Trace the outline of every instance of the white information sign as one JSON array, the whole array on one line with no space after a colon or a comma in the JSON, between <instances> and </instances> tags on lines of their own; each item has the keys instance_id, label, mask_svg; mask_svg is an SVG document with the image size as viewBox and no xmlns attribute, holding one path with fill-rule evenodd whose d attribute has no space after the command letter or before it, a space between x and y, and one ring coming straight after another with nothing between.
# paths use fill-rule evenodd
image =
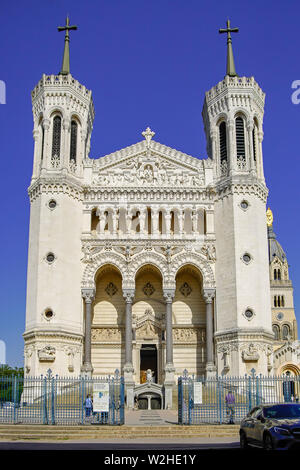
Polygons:
<instances>
[{"instance_id":1,"label":"white information sign","mask_svg":"<svg viewBox=\"0 0 300 470\"><path fill-rule=\"evenodd\" d=\"M109 410L109 384L107 383L95 383L93 386L93 411L96 412L108 412Z\"/></svg>"},{"instance_id":2,"label":"white information sign","mask_svg":"<svg viewBox=\"0 0 300 470\"><path fill-rule=\"evenodd\" d=\"M194 404L202 404L202 382L194 382Z\"/></svg>"}]
</instances>

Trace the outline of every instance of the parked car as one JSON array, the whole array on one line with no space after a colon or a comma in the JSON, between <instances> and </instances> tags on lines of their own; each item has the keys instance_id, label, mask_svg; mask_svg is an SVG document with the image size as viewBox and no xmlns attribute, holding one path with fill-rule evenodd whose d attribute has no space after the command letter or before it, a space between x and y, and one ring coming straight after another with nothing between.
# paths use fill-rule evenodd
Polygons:
<instances>
[{"instance_id":1,"label":"parked car","mask_svg":"<svg viewBox=\"0 0 300 470\"><path fill-rule=\"evenodd\" d=\"M246 448L250 445L259 446L267 450L278 449L289 449L295 446L300 446L300 403L286 403L284 404L274 404L257 406L251 410L248 414L242 421L240 427L240 444L241 448Z\"/></svg>"}]
</instances>

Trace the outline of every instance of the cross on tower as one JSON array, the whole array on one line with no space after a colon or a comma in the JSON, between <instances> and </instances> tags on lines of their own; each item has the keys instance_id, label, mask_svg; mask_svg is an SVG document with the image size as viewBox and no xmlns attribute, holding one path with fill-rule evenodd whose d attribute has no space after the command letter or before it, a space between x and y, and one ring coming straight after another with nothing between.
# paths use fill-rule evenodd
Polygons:
<instances>
[{"instance_id":1,"label":"cross on tower","mask_svg":"<svg viewBox=\"0 0 300 470\"><path fill-rule=\"evenodd\" d=\"M70 43L69 35L69 31L72 30L77 30L77 26L73 25L74 26L70 26L69 21L69 16L67 16L65 26L59 27L58 26L58 31L66 31L65 36L65 42L63 59L61 71L58 73L61 75L68 75L70 72L70 68L69 49L69 41Z\"/></svg>"},{"instance_id":2,"label":"cross on tower","mask_svg":"<svg viewBox=\"0 0 300 470\"><path fill-rule=\"evenodd\" d=\"M219 29L219 33L227 33L227 71L226 75L233 76L231 77L237 76L237 75L234 62L232 46L231 32L237 32L240 30L237 28L230 28L230 21L228 18L227 23L227 28L225 29Z\"/></svg>"}]
</instances>

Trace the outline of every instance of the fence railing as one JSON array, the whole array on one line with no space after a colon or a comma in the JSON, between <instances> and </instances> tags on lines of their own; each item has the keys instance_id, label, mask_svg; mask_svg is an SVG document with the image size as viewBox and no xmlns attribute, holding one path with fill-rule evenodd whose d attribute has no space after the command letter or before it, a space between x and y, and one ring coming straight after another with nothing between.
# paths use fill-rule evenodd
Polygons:
<instances>
[{"instance_id":1,"label":"fence railing","mask_svg":"<svg viewBox=\"0 0 300 470\"><path fill-rule=\"evenodd\" d=\"M282 403L294 401L298 401L300 396L300 376L258 376L254 373L240 377L222 377L210 378L190 376L185 369L183 376L178 379L178 423L190 425L206 423L223 424L230 422L232 420L237 423L241 421L254 406L266 403Z\"/></svg>"},{"instance_id":2,"label":"fence railing","mask_svg":"<svg viewBox=\"0 0 300 470\"><path fill-rule=\"evenodd\" d=\"M50 369L47 375L38 377L0 376L0 423L19 424L79 425L84 424L100 424L119 425L124 424L124 380L116 369L114 376L100 377L93 377L81 376L76 378L53 376ZM92 402L92 408L88 406ZM92 400L87 400L88 396Z\"/></svg>"}]
</instances>

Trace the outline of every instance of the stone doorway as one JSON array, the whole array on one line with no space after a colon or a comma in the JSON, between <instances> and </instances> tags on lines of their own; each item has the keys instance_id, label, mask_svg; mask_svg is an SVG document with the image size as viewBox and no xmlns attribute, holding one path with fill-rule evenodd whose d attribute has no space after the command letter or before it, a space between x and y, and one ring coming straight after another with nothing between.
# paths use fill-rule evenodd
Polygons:
<instances>
[{"instance_id":1,"label":"stone doorway","mask_svg":"<svg viewBox=\"0 0 300 470\"><path fill-rule=\"evenodd\" d=\"M142 384L147 381L147 370L150 369L153 373L153 382L157 384L157 348L155 344L142 344L140 351L140 383Z\"/></svg>"}]
</instances>

